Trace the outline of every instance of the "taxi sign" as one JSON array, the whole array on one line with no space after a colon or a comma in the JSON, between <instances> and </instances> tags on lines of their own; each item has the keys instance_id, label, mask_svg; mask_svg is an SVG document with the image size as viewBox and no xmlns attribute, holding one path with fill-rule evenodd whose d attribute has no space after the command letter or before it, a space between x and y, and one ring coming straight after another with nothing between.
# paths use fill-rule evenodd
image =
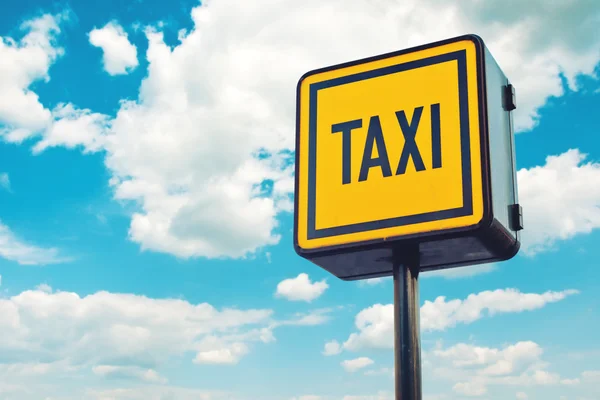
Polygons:
<instances>
[{"instance_id":1,"label":"taxi sign","mask_svg":"<svg viewBox=\"0 0 600 400\"><path fill-rule=\"evenodd\" d=\"M515 173L513 127L511 112L514 108L514 90L479 37L468 35L423 46L311 71L300 79L297 90L297 122L294 243L297 253L344 279L359 279L392 274L392 260L408 244L419 244L422 270L454 267L511 258L518 251L521 209L518 205Z\"/></svg>"}]
</instances>

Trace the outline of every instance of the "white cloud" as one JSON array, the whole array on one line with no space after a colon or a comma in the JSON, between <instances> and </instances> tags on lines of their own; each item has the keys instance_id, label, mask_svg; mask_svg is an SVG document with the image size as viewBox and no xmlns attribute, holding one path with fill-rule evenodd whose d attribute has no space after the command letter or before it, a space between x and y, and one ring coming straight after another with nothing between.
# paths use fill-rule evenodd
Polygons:
<instances>
[{"instance_id":1,"label":"white cloud","mask_svg":"<svg viewBox=\"0 0 600 400\"><path fill-rule=\"evenodd\" d=\"M524 392L517 392L516 395L516 399L519 400L528 400L528 395Z\"/></svg>"},{"instance_id":2,"label":"white cloud","mask_svg":"<svg viewBox=\"0 0 600 400\"><path fill-rule=\"evenodd\" d=\"M8 173L0 173L0 188L6 190L6 191L11 192L11 186L9 177Z\"/></svg>"},{"instance_id":3,"label":"white cloud","mask_svg":"<svg viewBox=\"0 0 600 400\"><path fill-rule=\"evenodd\" d=\"M481 396L487 393L487 388L482 382L474 381L472 382L460 382L454 385L453 389L456 393L467 396Z\"/></svg>"},{"instance_id":4,"label":"white cloud","mask_svg":"<svg viewBox=\"0 0 600 400\"><path fill-rule=\"evenodd\" d=\"M52 293L52 287L45 283L42 283L36 287L36 291L37 290L48 293Z\"/></svg>"},{"instance_id":5,"label":"white cloud","mask_svg":"<svg viewBox=\"0 0 600 400\"><path fill-rule=\"evenodd\" d=\"M41 265L61 263L70 261L70 259L60 255L58 249L54 248L42 248L25 242L16 236L9 228L0 221L0 257L16 262L22 265Z\"/></svg>"},{"instance_id":6,"label":"white cloud","mask_svg":"<svg viewBox=\"0 0 600 400\"><path fill-rule=\"evenodd\" d=\"M237 398L230 393L197 389L172 386L147 385L131 388L107 389L88 389L83 397L84 400L179 400L233 400Z\"/></svg>"},{"instance_id":7,"label":"white cloud","mask_svg":"<svg viewBox=\"0 0 600 400\"><path fill-rule=\"evenodd\" d=\"M579 378L574 378L572 379L561 379L560 382L563 385L579 385L581 382Z\"/></svg>"},{"instance_id":8,"label":"white cloud","mask_svg":"<svg viewBox=\"0 0 600 400\"><path fill-rule=\"evenodd\" d=\"M558 240L565 240L600 227L600 164L593 162L585 162L586 155L576 149L572 149L557 156L547 156L545 165L518 171L519 193L519 200L523 207L524 225L522 240L522 248L525 254L532 255L552 248Z\"/></svg>"},{"instance_id":9,"label":"white cloud","mask_svg":"<svg viewBox=\"0 0 600 400\"><path fill-rule=\"evenodd\" d=\"M52 292L37 290L23 292L15 296L0 300L0 313L4 316L0 322L0 353L13 354L20 360L36 360L42 356L46 359L67 360L72 366L109 366L96 369L96 373L102 375L134 373L151 380L154 374L146 371L161 365L172 357L180 357L189 352L195 353L199 361L218 361L218 357L207 353L213 350L219 351L228 346L237 351L240 334L245 343L267 340L266 334L256 334L250 328L257 326L270 329L272 310L252 309L247 310L229 309L218 310L206 303L194 304L182 300L168 299L154 299L135 295L100 292L83 297L71 292ZM111 366L132 367L128 369L115 369Z\"/></svg>"},{"instance_id":10,"label":"white cloud","mask_svg":"<svg viewBox=\"0 0 600 400\"><path fill-rule=\"evenodd\" d=\"M276 296L285 298L291 301L301 301L310 302L321 296L329 286L325 280L312 283L307 273L301 273L295 278L286 279L282 281L277 285Z\"/></svg>"},{"instance_id":11,"label":"white cloud","mask_svg":"<svg viewBox=\"0 0 600 400\"><path fill-rule=\"evenodd\" d=\"M596 35L596 21L600 12L592 1L563 0L548 6L545 0L522 2L479 1L447 2L438 0L394 2L361 0L350 5L344 0L320 1L268 0L264 3L244 2L232 7L224 1L205 2L192 10L193 29L179 35L180 44L173 47L165 45L162 32L147 28L149 69L136 101L124 101L103 140L107 167L111 173L116 199L134 201L140 208L131 218L130 237L144 249L169 253L182 257L241 257L279 241L277 215L290 209L290 196L293 186L290 152L294 147L295 88L298 78L306 71L314 68L403 48L469 32L477 32L486 40L495 57L516 86L519 106L516 112L516 124L519 129L532 128L538 116L537 110L549 96L561 95L563 90L559 73L563 72L575 91L575 77L580 73L591 75L599 57L600 36ZM37 128L41 129L51 117L43 108Z\"/></svg>"},{"instance_id":12,"label":"white cloud","mask_svg":"<svg viewBox=\"0 0 600 400\"><path fill-rule=\"evenodd\" d=\"M3 395L7 396L9 394L17 392L21 392L23 391L23 387L19 385L17 385L10 383L4 382L0 382L0 395Z\"/></svg>"},{"instance_id":13,"label":"white cloud","mask_svg":"<svg viewBox=\"0 0 600 400\"><path fill-rule=\"evenodd\" d=\"M584 371L582 374L583 379L590 382L596 382L600 383L600 370L593 371L591 370L589 371Z\"/></svg>"},{"instance_id":14,"label":"white cloud","mask_svg":"<svg viewBox=\"0 0 600 400\"><path fill-rule=\"evenodd\" d=\"M274 330L283 326L312 326L325 322L328 310L320 309L285 320L274 319L272 309L238 309L226 308L219 310L207 303L194 304L180 299L154 299L139 295L98 292L81 298L77 293L52 290L48 285L41 285L35 290L26 291L8 298L0 298L0 338L0 353L4 355L0 362L0 372L5 371L11 376L20 375L25 368L42 372L75 369L92 370L95 375L110 379L117 378L164 384L167 380L159 372L172 361L181 360L196 364L235 365L258 343L266 344L275 341ZM1 364L6 359L19 360L21 364ZM46 360L42 365L40 359Z\"/></svg>"},{"instance_id":15,"label":"white cloud","mask_svg":"<svg viewBox=\"0 0 600 400\"><path fill-rule=\"evenodd\" d=\"M462 343L451 347L447 349L437 349L432 352L437 358L450 360L453 366L459 368L478 366L483 367L477 373L488 376L499 376L511 374L519 371L525 366L530 365L538 360L543 352L541 348L537 343L529 341L530 342L519 342L513 345L508 346L503 349L480 347Z\"/></svg>"},{"instance_id":16,"label":"white cloud","mask_svg":"<svg viewBox=\"0 0 600 400\"><path fill-rule=\"evenodd\" d=\"M60 103L51 111L40 102L37 94L30 89L32 85L41 81L49 82L50 78L49 71L51 65L64 54L64 49L58 45L58 37L61 32L60 25L70 17L68 12L54 15L46 14L23 23L20 28L24 36L17 40L10 37L0 37L0 57L3 61L0 67L0 137L8 142L19 143L31 138L42 138L32 147L35 154L49 147L60 146L71 148L82 146L84 151L99 151L102 147L102 136L110 121L108 117L86 109L82 110L70 103Z\"/></svg>"},{"instance_id":17,"label":"white cloud","mask_svg":"<svg viewBox=\"0 0 600 400\"><path fill-rule=\"evenodd\" d=\"M331 356L336 355L341 353L342 349L341 344L335 340L332 341L328 342L327 342L324 347L324 351L321 353L326 356Z\"/></svg>"},{"instance_id":18,"label":"white cloud","mask_svg":"<svg viewBox=\"0 0 600 400\"><path fill-rule=\"evenodd\" d=\"M167 382L167 379L161 376L153 369L148 369L132 366L123 366L99 365L92 368L94 374L109 379L135 379L150 383L163 384Z\"/></svg>"},{"instance_id":19,"label":"white cloud","mask_svg":"<svg viewBox=\"0 0 600 400\"><path fill-rule=\"evenodd\" d=\"M381 391L374 395L347 395L342 398L342 400L391 400L393 399L392 395L386 392L382 391ZM426 396L424 400L428 400Z\"/></svg>"},{"instance_id":20,"label":"white cloud","mask_svg":"<svg viewBox=\"0 0 600 400\"><path fill-rule=\"evenodd\" d=\"M563 300L568 296L579 293L573 289L560 292L549 291L541 294L533 293L522 293L515 289L499 289L492 291L485 291L470 295L464 300L459 299L447 300L444 296L440 296L433 301L426 300L420 310L420 323L422 331L441 331L459 324L469 324L484 317L486 313L491 316L501 313L506 313L528 311L543 307L547 304ZM344 349L355 351L365 347L378 348L391 348L393 344L393 304L376 304L359 312L355 318L355 323L358 333L352 333L343 345Z\"/></svg>"},{"instance_id":21,"label":"white cloud","mask_svg":"<svg viewBox=\"0 0 600 400\"><path fill-rule=\"evenodd\" d=\"M89 41L93 46L101 48L103 52L103 62L105 70L111 75L115 75L126 74L132 71L138 66L137 51L137 47L130 42L127 34L122 27L116 22L113 21L108 23L102 28L95 28L89 34Z\"/></svg>"},{"instance_id":22,"label":"white cloud","mask_svg":"<svg viewBox=\"0 0 600 400\"><path fill-rule=\"evenodd\" d=\"M391 394L383 391L381 391L376 394L372 395L346 395L342 397L338 396L326 396L310 395L297 397L293 397L289 400L392 400ZM435 400L425 396L424 399L427 400Z\"/></svg>"},{"instance_id":23,"label":"white cloud","mask_svg":"<svg viewBox=\"0 0 600 400\"><path fill-rule=\"evenodd\" d=\"M244 343L237 342L226 344L216 344L222 341L218 340L214 342L211 340L207 343L203 343L201 347L203 348L207 347L207 350L200 350L195 357L194 362L200 364L223 364L232 365L237 364L242 357L247 354L249 350L247 345Z\"/></svg>"},{"instance_id":24,"label":"white cloud","mask_svg":"<svg viewBox=\"0 0 600 400\"><path fill-rule=\"evenodd\" d=\"M103 148L103 136L110 123L109 118L104 115L92 112L88 109L78 109L72 104L61 104L55 107L52 113L53 119L53 123L42 134L42 139L35 144L32 151L36 154L41 152L51 147L63 146L70 149L81 146L84 153L98 151Z\"/></svg>"},{"instance_id":25,"label":"white cloud","mask_svg":"<svg viewBox=\"0 0 600 400\"><path fill-rule=\"evenodd\" d=\"M360 357L355 359L349 360L345 360L341 362L342 367L347 371L352 373L364 368L374 363L374 361L367 357Z\"/></svg>"},{"instance_id":26,"label":"white cloud","mask_svg":"<svg viewBox=\"0 0 600 400\"><path fill-rule=\"evenodd\" d=\"M62 361L61 361L47 363L43 362L17 363L9 364L0 364L0 375L4 377L23 377L40 376L59 371L74 371L75 369L70 367Z\"/></svg>"},{"instance_id":27,"label":"white cloud","mask_svg":"<svg viewBox=\"0 0 600 400\"><path fill-rule=\"evenodd\" d=\"M464 300L455 299L447 302L443 295L432 301L426 301L421 309L421 324L424 330L442 330L454 326L458 323L470 323L482 318L484 310L490 315L502 313L529 311L541 308L547 304L560 301L571 295L578 294L577 290L567 290L559 292L549 291L541 294L533 293L522 293L515 289L500 289L492 291L485 291L470 295Z\"/></svg>"},{"instance_id":28,"label":"white cloud","mask_svg":"<svg viewBox=\"0 0 600 400\"><path fill-rule=\"evenodd\" d=\"M45 128L51 120L51 113L40 103L38 95L29 88L35 82L49 80L48 70L50 65L65 52L56 45L56 37L60 32L59 23L68 16L64 14L55 16L47 14L37 18L23 23L20 28L24 36L18 40L8 37L0 37L0 58L3 62L0 66L0 137L12 142L20 142L36 132Z\"/></svg>"},{"instance_id":29,"label":"white cloud","mask_svg":"<svg viewBox=\"0 0 600 400\"><path fill-rule=\"evenodd\" d=\"M439 342L434 349L425 353L433 367L431 373L433 378L439 382L448 381L455 392L462 395L477 397L490 393L490 387L505 388L512 386L521 387L550 386L568 386L577 384L579 379L569 379L561 378L559 374L547 371L550 365L542 360L543 349L535 342L520 342L500 348L479 347L471 344L460 343L444 350ZM525 392L517 393L517 399L526 398Z\"/></svg>"}]
</instances>

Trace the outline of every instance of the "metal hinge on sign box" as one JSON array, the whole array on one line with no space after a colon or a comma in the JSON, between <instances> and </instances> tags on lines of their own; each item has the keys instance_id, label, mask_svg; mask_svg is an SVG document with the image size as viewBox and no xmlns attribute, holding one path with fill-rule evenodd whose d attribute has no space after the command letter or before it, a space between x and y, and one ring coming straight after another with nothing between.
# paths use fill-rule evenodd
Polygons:
<instances>
[{"instance_id":1,"label":"metal hinge on sign box","mask_svg":"<svg viewBox=\"0 0 600 400\"><path fill-rule=\"evenodd\" d=\"M511 111L515 109L516 109L516 98L515 89L513 85L511 84L507 84L509 85L504 86L504 109L507 111Z\"/></svg>"},{"instance_id":2,"label":"metal hinge on sign box","mask_svg":"<svg viewBox=\"0 0 600 400\"><path fill-rule=\"evenodd\" d=\"M509 207L509 218L512 231L519 231L523 229L523 218L522 207L518 204L514 204Z\"/></svg>"}]
</instances>

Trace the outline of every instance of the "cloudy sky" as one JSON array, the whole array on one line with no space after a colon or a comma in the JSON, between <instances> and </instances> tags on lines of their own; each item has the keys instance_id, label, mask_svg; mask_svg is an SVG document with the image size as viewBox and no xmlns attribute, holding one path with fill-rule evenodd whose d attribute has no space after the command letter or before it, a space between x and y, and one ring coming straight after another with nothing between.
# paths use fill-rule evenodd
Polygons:
<instances>
[{"instance_id":1,"label":"cloudy sky","mask_svg":"<svg viewBox=\"0 0 600 400\"><path fill-rule=\"evenodd\" d=\"M516 138L520 204L524 207L525 228L521 253L509 262L421 275L421 297L424 395L427 400L484 399L600 399L600 164L600 6L596 0L459 1L425 0L345 0L177 1L84 1L3 0L0 25L0 399L180 400L389 400L393 394L392 287L389 279L344 283L294 254L292 243L292 214L295 90L299 77L307 70L468 33L480 34L517 89Z\"/></svg>"}]
</instances>

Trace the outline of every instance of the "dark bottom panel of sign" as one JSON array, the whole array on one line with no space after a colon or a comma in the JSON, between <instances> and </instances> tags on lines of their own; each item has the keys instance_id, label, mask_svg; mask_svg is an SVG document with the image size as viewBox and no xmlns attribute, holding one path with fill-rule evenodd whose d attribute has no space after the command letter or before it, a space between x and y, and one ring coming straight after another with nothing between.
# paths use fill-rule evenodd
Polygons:
<instances>
[{"instance_id":1,"label":"dark bottom panel of sign","mask_svg":"<svg viewBox=\"0 0 600 400\"><path fill-rule=\"evenodd\" d=\"M420 258L420 267L421 271L453 268L505 260L512 258L518 251L520 244L501 224L495 220L490 226L460 236L418 243ZM343 280L357 280L388 276L392 276L394 260L402 260L405 255L406 244L401 242L387 244L386 247L366 247L352 251L348 251L309 258L311 261Z\"/></svg>"}]
</instances>

